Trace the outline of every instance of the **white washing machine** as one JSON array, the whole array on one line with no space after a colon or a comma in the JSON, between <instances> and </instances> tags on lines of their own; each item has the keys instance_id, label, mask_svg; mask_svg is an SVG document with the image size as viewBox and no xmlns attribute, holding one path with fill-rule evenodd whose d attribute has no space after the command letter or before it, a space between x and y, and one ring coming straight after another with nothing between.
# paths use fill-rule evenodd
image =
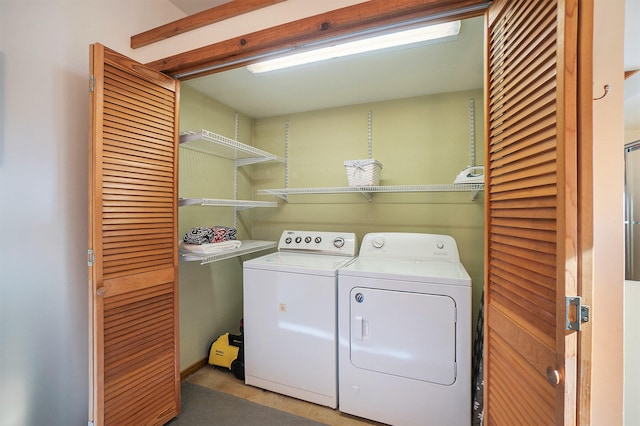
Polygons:
<instances>
[{"instance_id":1,"label":"white washing machine","mask_svg":"<svg viewBox=\"0 0 640 426\"><path fill-rule=\"evenodd\" d=\"M344 233L288 230L283 232L278 245L278 252L244 262L243 269L245 378L247 384L333 408L337 407L337 270L352 261L357 253L356 235L352 233Z\"/></svg>"},{"instance_id":2,"label":"white washing machine","mask_svg":"<svg viewBox=\"0 0 640 426\"><path fill-rule=\"evenodd\" d=\"M460 261L455 239L444 235L401 233L375 233L364 236L358 259L339 270L339 411L393 425L471 425L471 279Z\"/></svg>"}]
</instances>

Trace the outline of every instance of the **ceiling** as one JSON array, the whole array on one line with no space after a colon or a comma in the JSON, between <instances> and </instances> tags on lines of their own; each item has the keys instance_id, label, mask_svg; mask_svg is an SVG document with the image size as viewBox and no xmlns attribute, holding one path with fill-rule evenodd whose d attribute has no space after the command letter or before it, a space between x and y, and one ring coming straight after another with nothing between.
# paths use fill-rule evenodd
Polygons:
<instances>
[{"instance_id":1,"label":"ceiling","mask_svg":"<svg viewBox=\"0 0 640 426\"><path fill-rule=\"evenodd\" d=\"M230 2L232 0L168 0L181 10L188 15L191 15L210 8L218 6L222 4Z\"/></svg>"},{"instance_id":2,"label":"ceiling","mask_svg":"<svg viewBox=\"0 0 640 426\"><path fill-rule=\"evenodd\" d=\"M460 33L455 41L407 48L399 48L360 55L258 75L251 74L244 67L182 82L243 113L255 118L280 115L296 112L430 94L481 88L483 83L483 17L463 21ZM640 27L634 24L640 20L640 0L625 0L625 45L624 60L625 70L640 69L640 45L631 41L640 39ZM640 72L625 82L625 129L640 129ZM188 15L225 3L231 0L169 0Z\"/></svg>"},{"instance_id":3,"label":"ceiling","mask_svg":"<svg viewBox=\"0 0 640 426\"><path fill-rule=\"evenodd\" d=\"M463 22L457 39L453 41L373 52L260 74L252 74L243 67L191 80L184 83L241 112L255 118L348 105L352 105L431 94L482 88L483 82L483 18L479 17Z\"/></svg>"}]
</instances>

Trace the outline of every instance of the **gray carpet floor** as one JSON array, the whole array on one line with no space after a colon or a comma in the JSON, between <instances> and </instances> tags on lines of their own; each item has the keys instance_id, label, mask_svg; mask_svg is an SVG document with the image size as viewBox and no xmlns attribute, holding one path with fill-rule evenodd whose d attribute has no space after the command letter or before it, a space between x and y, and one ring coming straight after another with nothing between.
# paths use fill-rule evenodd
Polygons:
<instances>
[{"instance_id":1,"label":"gray carpet floor","mask_svg":"<svg viewBox=\"0 0 640 426\"><path fill-rule=\"evenodd\" d=\"M253 425L260 426L318 426L323 424L315 421L284 412L198 385L184 381L181 386L181 397L182 405L181 414L169 422L166 426L207 426L211 425L220 426L249 426Z\"/></svg>"}]
</instances>

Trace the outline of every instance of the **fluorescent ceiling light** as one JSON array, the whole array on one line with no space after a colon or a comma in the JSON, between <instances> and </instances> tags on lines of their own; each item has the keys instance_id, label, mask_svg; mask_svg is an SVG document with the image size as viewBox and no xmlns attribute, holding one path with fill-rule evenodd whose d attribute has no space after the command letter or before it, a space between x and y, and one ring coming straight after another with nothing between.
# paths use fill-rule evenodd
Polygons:
<instances>
[{"instance_id":1,"label":"fluorescent ceiling light","mask_svg":"<svg viewBox=\"0 0 640 426\"><path fill-rule=\"evenodd\" d=\"M262 73L284 68L330 59L376 50L422 42L456 36L460 29L460 20L446 23L417 28L336 45L273 59L248 65L247 69L253 73Z\"/></svg>"}]
</instances>

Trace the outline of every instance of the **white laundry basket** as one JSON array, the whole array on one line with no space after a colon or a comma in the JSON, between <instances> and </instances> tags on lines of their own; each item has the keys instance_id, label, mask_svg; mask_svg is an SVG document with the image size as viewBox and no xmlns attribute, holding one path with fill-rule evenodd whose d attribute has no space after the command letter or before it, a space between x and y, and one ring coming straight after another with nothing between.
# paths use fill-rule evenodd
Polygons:
<instances>
[{"instance_id":1,"label":"white laundry basket","mask_svg":"<svg viewBox=\"0 0 640 426\"><path fill-rule=\"evenodd\" d=\"M358 186L378 186L380 179L380 172L382 168L382 164L378 161L374 159L365 159L363 160L348 160L344 162L347 174L348 181L348 185L353 187Z\"/></svg>"}]
</instances>

